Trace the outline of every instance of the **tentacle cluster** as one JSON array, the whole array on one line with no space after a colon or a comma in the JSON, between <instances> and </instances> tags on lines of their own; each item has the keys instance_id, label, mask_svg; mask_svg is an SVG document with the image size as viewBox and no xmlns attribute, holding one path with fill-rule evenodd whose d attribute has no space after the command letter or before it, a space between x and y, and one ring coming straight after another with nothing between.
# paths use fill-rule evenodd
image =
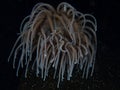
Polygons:
<instances>
[{"instance_id":1,"label":"tentacle cluster","mask_svg":"<svg viewBox=\"0 0 120 90\"><path fill-rule=\"evenodd\" d=\"M59 88L59 84L64 78L64 74L66 69L67 75L67 79L70 80L75 65L77 64L79 65L79 69L83 72L83 77L87 78L90 73L92 75L94 67L96 50L97 46L96 34L97 26L96 20L92 15L88 14L84 14L80 12L79 12L73 7L69 4L65 2L63 2L58 5L57 9L54 9L51 5L43 3L39 3L34 6L32 11L30 15L25 18L21 24L20 30L20 34L12 50L8 59L8 61L10 60L13 55L13 67L14 69L17 65L17 74L18 76L19 69L25 67L25 77L27 77L27 73L30 66L30 63L32 63L32 69L36 69L36 76L40 76L45 80L48 75L49 70L52 66L54 69L54 78L58 77L58 86ZM15 61L18 59L16 59L19 55L19 61Z\"/></svg>"}]
</instances>

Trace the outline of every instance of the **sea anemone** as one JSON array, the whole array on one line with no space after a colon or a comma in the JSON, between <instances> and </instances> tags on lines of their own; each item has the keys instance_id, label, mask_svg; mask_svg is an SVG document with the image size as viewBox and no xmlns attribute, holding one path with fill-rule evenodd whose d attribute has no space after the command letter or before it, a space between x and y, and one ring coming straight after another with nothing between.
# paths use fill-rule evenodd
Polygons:
<instances>
[{"instance_id":1,"label":"sea anemone","mask_svg":"<svg viewBox=\"0 0 120 90\"><path fill-rule=\"evenodd\" d=\"M59 83L63 80L65 76L64 77L65 72L67 76L67 80L70 80L75 65L78 65L82 73L82 77L88 78L88 76L93 74L95 60L97 45L97 40L96 35L97 25L95 17L89 14L84 14L78 11L72 6L66 2L62 2L57 6L57 10L50 5L45 3L39 3L34 6L32 10L31 14L24 18L21 24L20 28L20 32L19 36L14 45L8 58L8 62L11 59L13 59L13 68L17 68L17 77L18 75L20 67L25 69L25 77L27 77L28 68L29 69L35 70L36 77L40 76L45 80L48 75L49 69L52 67L54 69L54 73L53 78L58 78L58 82L57 87L59 87Z\"/></svg>"}]
</instances>

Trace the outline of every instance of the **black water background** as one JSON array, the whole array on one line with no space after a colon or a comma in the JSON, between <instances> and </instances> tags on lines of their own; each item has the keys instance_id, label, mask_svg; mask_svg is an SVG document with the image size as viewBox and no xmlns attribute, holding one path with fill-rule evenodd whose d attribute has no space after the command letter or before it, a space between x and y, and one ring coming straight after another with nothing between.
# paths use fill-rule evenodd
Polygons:
<instances>
[{"instance_id":1,"label":"black water background","mask_svg":"<svg viewBox=\"0 0 120 90\"><path fill-rule=\"evenodd\" d=\"M68 3L72 4L75 8L81 12L86 13L90 13L94 15L97 19L98 23L98 29L97 33L98 39L98 49L96 62L95 66L95 70L94 74L95 80L99 80L94 83L93 84L94 89L92 90L104 90L102 89L111 90L120 90L120 54L120 36L120 30L119 26L120 26L119 20L120 14L119 15L120 9L119 11L120 6L120 2L116 0L111 1L107 0L75 0L67 0ZM62 0L57 1L49 0L33 0L4 0L0 2L0 50L0 90L6 90L10 89L13 90L17 90L19 83L19 77L18 79L15 75L15 69L14 71L11 64L7 62L7 58L14 43L17 37L17 33L19 32L19 27L21 22L24 17L30 14L32 8L36 3L41 2L46 2L51 4L55 6L56 7ZM71 85L71 90L75 89L74 86ZM82 89L83 90L91 90L90 88Z\"/></svg>"}]
</instances>

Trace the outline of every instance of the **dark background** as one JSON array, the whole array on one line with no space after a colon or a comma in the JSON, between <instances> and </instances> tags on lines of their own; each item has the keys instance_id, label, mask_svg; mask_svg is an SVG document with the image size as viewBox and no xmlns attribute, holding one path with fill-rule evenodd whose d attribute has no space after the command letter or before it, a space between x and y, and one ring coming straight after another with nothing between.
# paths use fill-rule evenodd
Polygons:
<instances>
[{"instance_id":1,"label":"dark background","mask_svg":"<svg viewBox=\"0 0 120 90\"><path fill-rule=\"evenodd\" d=\"M96 61L95 65L95 69L93 77L92 77L87 80L79 80L77 75L77 77L73 75L73 78L69 81L60 82L62 83L59 89L62 90L90 90L120 90L120 41L120 37L119 39L120 33L120 23L119 19L120 15L120 2L116 0L111 0L113 1L107 0L67 0L65 1L69 3L73 6L79 11L83 13L88 13L92 14L96 17L98 24L98 29L97 33L98 41L98 45ZM20 78L15 76L17 71L12 68L12 63L8 63L7 60L8 57L11 49L17 37L17 33L19 32L19 27L22 20L25 16L29 15L34 5L39 2L43 2L48 3L55 7L63 0L2 0L0 3L0 90L6 90L10 89L13 90L17 90L21 85ZM56 84L51 82L49 78L47 82L47 79L45 82L41 82L39 83L43 85L38 85L39 88L34 90L48 90L48 89L52 90L56 90ZM27 89L27 85L26 88L21 88L24 90L33 90L33 88Z\"/></svg>"}]
</instances>

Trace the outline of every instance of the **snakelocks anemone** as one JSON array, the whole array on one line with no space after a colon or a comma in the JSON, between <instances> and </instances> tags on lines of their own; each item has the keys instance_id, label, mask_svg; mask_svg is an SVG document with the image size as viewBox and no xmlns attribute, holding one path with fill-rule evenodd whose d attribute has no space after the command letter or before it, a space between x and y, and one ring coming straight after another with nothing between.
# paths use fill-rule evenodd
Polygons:
<instances>
[{"instance_id":1,"label":"snakelocks anemone","mask_svg":"<svg viewBox=\"0 0 120 90\"><path fill-rule=\"evenodd\" d=\"M77 65L80 67L77 69L81 70L83 79L84 78L88 78L88 76L93 74L97 45L96 30L97 32L97 23L95 17L89 14L84 14L78 11L72 6L65 2L63 2L58 5L56 9L50 5L45 3L39 3L34 6L30 15L26 16L23 20L20 27L20 33L18 37L8 58L8 61L13 60L13 68L17 68L16 76L17 75L18 77L19 71L22 68L26 69L25 70L25 77L27 78L28 69L35 70L36 77L40 77L44 79L42 80L45 80L51 67L52 68L54 69L54 73L53 77L59 80L58 81L57 87L59 87L59 83L65 78L69 81L72 76L72 73L75 65ZM65 72L67 76L68 77L65 77Z\"/></svg>"}]
</instances>

